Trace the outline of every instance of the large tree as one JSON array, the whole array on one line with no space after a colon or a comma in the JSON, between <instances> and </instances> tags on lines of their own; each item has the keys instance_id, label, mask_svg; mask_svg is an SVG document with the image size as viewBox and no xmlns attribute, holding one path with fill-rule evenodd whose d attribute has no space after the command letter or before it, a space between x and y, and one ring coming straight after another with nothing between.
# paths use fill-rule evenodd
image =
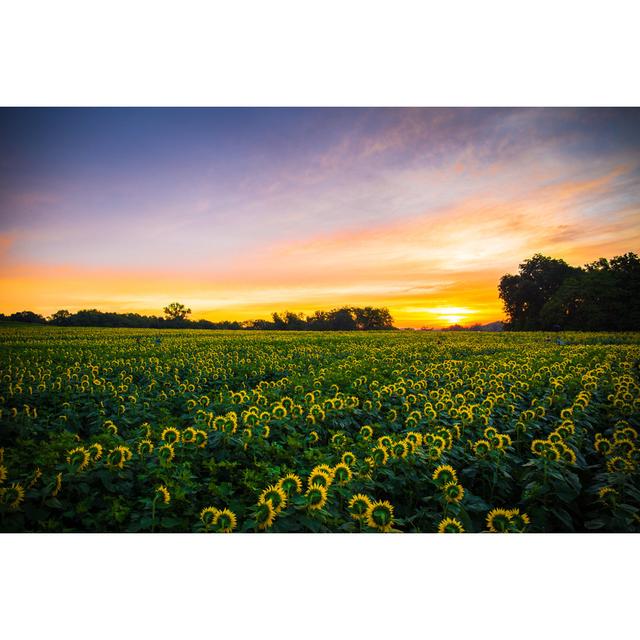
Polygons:
<instances>
[{"instance_id":1,"label":"large tree","mask_svg":"<svg viewBox=\"0 0 640 640\"><path fill-rule=\"evenodd\" d=\"M502 300L508 317L508 327L512 329L525 330L534 330L542 328L540 316L541 310L563 283L568 276L578 273L580 269L572 267L563 260L551 258L540 254L536 254L519 265L519 273L515 275L508 274L502 277L499 284L499 296Z\"/></svg>"},{"instance_id":2,"label":"large tree","mask_svg":"<svg viewBox=\"0 0 640 640\"><path fill-rule=\"evenodd\" d=\"M165 315L168 320L185 320L187 316L191 313L191 309L186 307L182 303L173 302L163 309Z\"/></svg>"}]
</instances>

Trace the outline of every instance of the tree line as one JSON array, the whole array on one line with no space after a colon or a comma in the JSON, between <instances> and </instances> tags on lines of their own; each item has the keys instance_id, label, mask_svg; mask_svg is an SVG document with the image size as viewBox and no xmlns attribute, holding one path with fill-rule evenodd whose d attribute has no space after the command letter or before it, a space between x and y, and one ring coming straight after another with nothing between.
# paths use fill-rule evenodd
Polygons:
<instances>
[{"instance_id":1,"label":"tree line","mask_svg":"<svg viewBox=\"0 0 640 640\"><path fill-rule=\"evenodd\" d=\"M315 330L332 331L383 330L394 329L392 316L387 308L361 307L343 307L329 311L316 311L310 316L289 311L272 313L270 320L262 319L242 321L226 321L214 322L207 320L192 320L187 317L192 311L179 303L173 303L164 308L164 316L150 316L133 313L104 312L94 309L83 310L73 313L61 309L47 318L31 311L22 311L8 315L0 314L0 320L71 327L100 327L204 329L247 330Z\"/></svg>"},{"instance_id":2,"label":"tree line","mask_svg":"<svg viewBox=\"0 0 640 640\"><path fill-rule=\"evenodd\" d=\"M581 267L570 266L563 260L537 254L520 264L518 275L507 274L502 277L498 289L508 318L505 328L509 330L540 330L633 331L640 330L640 258L634 253L627 253L610 259L602 258Z\"/></svg>"}]
</instances>

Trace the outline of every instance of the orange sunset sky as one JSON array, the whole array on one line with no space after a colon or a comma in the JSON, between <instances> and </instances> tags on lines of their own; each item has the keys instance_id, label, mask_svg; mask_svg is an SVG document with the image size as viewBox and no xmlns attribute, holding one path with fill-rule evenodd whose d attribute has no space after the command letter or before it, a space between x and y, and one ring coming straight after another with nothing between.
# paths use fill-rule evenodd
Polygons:
<instances>
[{"instance_id":1,"label":"orange sunset sky","mask_svg":"<svg viewBox=\"0 0 640 640\"><path fill-rule=\"evenodd\" d=\"M490 322L504 318L496 286L501 275L516 272L520 262L538 252L576 264L640 249L640 110L631 109L250 109L0 109L0 311L7 314L27 309L47 316L59 309L139 312L160 315L165 304L177 300L192 308L192 318L242 320L268 317L272 311L310 312L345 305L388 306L398 327L429 327Z\"/></svg>"}]
</instances>

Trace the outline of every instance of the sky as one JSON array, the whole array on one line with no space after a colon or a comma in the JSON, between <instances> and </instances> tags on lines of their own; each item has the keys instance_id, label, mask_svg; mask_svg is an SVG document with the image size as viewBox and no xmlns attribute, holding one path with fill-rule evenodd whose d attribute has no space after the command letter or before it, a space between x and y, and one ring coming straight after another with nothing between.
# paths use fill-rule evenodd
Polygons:
<instances>
[{"instance_id":1,"label":"sky","mask_svg":"<svg viewBox=\"0 0 640 640\"><path fill-rule=\"evenodd\" d=\"M387 306L399 327L434 327L491 322L505 318L497 289L499 279L537 252L578 265L640 249L640 109L404 109L166 108L8 109L0 109L0 311L7 314L26 309L49 315L61 308L161 314L165 305L176 300L192 308L192 318L243 320L269 317L272 311L306 312L343 306Z\"/></svg>"}]
</instances>

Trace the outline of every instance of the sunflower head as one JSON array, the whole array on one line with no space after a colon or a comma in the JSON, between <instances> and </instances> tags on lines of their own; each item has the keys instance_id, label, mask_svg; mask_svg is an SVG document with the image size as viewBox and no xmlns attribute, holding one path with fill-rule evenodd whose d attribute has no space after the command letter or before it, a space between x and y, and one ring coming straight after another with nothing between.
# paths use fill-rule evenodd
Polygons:
<instances>
[{"instance_id":1,"label":"sunflower head","mask_svg":"<svg viewBox=\"0 0 640 640\"><path fill-rule=\"evenodd\" d=\"M612 443L608 439L604 438L596 439L594 446L595 450L602 455L606 455L611 452L612 447Z\"/></svg>"},{"instance_id":2,"label":"sunflower head","mask_svg":"<svg viewBox=\"0 0 640 640\"><path fill-rule=\"evenodd\" d=\"M457 483L457 475L455 470L449 465L439 465L433 473L432 478L438 486L443 487L450 483Z\"/></svg>"},{"instance_id":3,"label":"sunflower head","mask_svg":"<svg viewBox=\"0 0 640 640\"><path fill-rule=\"evenodd\" d=\"M237 519L235 514L229 509L226 508L218 511L213 520L213 526L218 533L231 533L237 526Z\"/></svg>"},{"instance_id":4,"label":"sunflower head","mask_svg":"<svg viewBox=\"0 0 640 640\"><path fill-rule=\"evenodd\" d=\"M341 447L345 445L346 441L346 437L344 433L340 432L335 432L331 437L331 444L335 447Z\"/></svg>"},{"instance_id":5,"label":"sunflower head","mask_svg":"<svg viewBox=\"0 0 640 640\"><path fill-rule=\"evenodd\" d=\"M260 495L258 501L258 505L268 501L271 502L276 515L286 508L287 502L287 496L284 490L278 485L269 485Z\"/></svg>"},{"instance_id":6,"label":"sunflower head","mask_svg":"<svg viewBox=\"0 0 640 640\"><path fill-rule=\"evenodd\" d=\"M7 505L10 511L16 510L19 508L25 497L25 491L21 483L13 483L8 487L0 489L0 503Z\"/></svg>"},{"instance_id":7,"label":"sunflower head","mask_svg":"<svg viewBox=\"0 0 640 640\"><path fill-rule=\"evenodd\" d=\"M409 452L409 448L407 444L403 439L393 444L391 448L392 456L400 458L406 458Z\"/></svg>"},{"instance_id":8,"label":"sunflower head","mask_svg":"<svg viewBox=\"0 0 640 640\"><path fill-rule=\"evenodd\" d=\"M7 469L4 465L0 464L0 484L1 484L7 479L8 473Z\"/></svg>"},{"instance_id":9,"label":"sunflower head","mask_svg":"<svg viewBox=\"0 0 640 640\"><path fill-rule=\"evenodd\" d=\"M512 445L512 441L510 436L507 434L499 434L500 443L497 448L504 449Z\"/></svg>"},{"instance_id":10,"label":"sunflower head","mask_svg":"<svg viewBox=\"0 0 640 640\"><path fill-rule=\"evenodd\" d=\"M353 495L348 504L349 511L353 519L360 520L364 519L369 508L371 507L372 503L371 499L367 495L361 494Z\"/></svg>"},{"instance_id":11,"label":"sunflower head","mask_svg":"<svg viewBox=\"0 0 640 640\"><path fill-rule=\"evenodd\" d=\"M546 441L539 439L534 439L531 444L531 451L536 455L542 455L547 448L548 444Z\"/></svg>"},{"instance_id":12,"label":"sunflower head","mask_svg":"<svg viewBox=\"0 0 640 640\"><path fill-rule=\"evenodd\" d=\"M182 442L187 445L194 444L196 440L196 430L192 427L188 427L182 432L181 437Z\"/></svg>"},{"instance_id":13,"label":"sunflower head","mask_svg":"<svg viewBox=\"0 0 640 640\"><path fill-rule=\"evenodd\" d=\"M483 433L485 438L488 439L494 438L497 434L497 429L491 426L489 426L485 428Z\"/></svg>"},{"instance_id":14,"label":"sunflower head","mask_svg":"<svg viewBox=\"0 0 640 640\"><path fill-rule=\"evenodd\" d=\"M464 495L464 488L460 485L453 481L445 484L442 490L445 500L450 503L458 503L463 499Z\"/></svg>"},{"instance_id":15,"label":"sunflower head","mask_svg":"<svg viewBox=\"0 0 640 640\"><path fill-rule=\"evenodd\" d=\"M213 506L209 506L202 509L200 513L200 518L204 525L208 529L213 525L215 518L219 512L219 510Z\"/></svg>"},{"instance_id":16,"label":"sunflower head","mask_svg":"<svg viewBox=\"0 0 640 640\"><path fill-rule=\"evenodd\" d=\"M472 446L474 453L477 457L484 457L489 453L491 449L491 445L489 441L485 439L481 439L476 441Z\"/></svg>"},{"instance_id":17,"label":"sunflower head","mask_svg":"<svg viewBox=\"0 0 640 640\"><path fill-rule=\"evenodd\" d=\"M598 491L598 495L601 500L607 505L612 506L617 502L618 497L618 493L613 487L605 486Z\"/></svg>"},{"instance_id":18,"label":"sunflower head","mask_svg":"<svg viewBox=\"0 0 640 640\"><path fill-rule=\"evenodd\" d=\"M158 456L161 464L165 465L169 465L175 457L175 452L173 446L169 444L166 444L159 447L158 452Z\"/></svg>"},{"instance_id":19,"label":"sunflower head","mask_svg":"<svg viewBox=\"0 0 640 640\"><path fill-rule=\"evenodd\" d=\"M491 532L495 532L502 533L509 532L511 523L511 515L509 511L504 509L496 508L489 512L486 519L487 529Z\"/></svg>"},{"instance_id":20,"label":"sunflower head","mask_svg":"<svg viewBox=\"0 0 640 640\"><path fill-rule=\"evenodd\" d=\"M391 437L387 435L382 435L384 436L379 437L377 443L378 441L378 446L383 447L387 449L391 446L393 441L392 441Z\"/></svg>"},{"instance_id":21,"label":"sunflower head","mask_svg":"<svg viewBox=\"0 0 640 640\"><path fill-rule=\"evenodd\" d=\"M632 462L620 456L614 456L607 461L607 471L611 473L627 473L633 470L633 466Z\"/></svg>"},{"instance_id":22,"label":"sunflower head","mask_svg":"<svg viewBox=\"0 0 640 640\"><path fill-rule=\"evenodd\" d=\"M286 417L287 415L287 410L282 404L278 404L273 407L272 411L272 415L277 419L282 419Z\"/></svg>"},{"instance_id":23,"label":"sunflower head","mask_svg":"<svg viewBox=\"0 0 640 640\"><path fill-rule=\"evenodd\" d=\"M389 501L378 501L371 503L365 515L367 526L382 532L386 532L390 531L394 522L393 507Z\"/></svg>"},{"instance_id":24,"label":"sunflower head","mask_svg":"<svg viewBox=\"0 0 640 640\"><path fill-rule=\"evenodd\" d=\"M206 431L200 429L195 431L195 444L198 448L202 448L206 447L207 442L208 438Z\"/></svg>"},{"instance_id":25,"label":"sunflower head","mask_svg":"<svg viewBox=\"0 0 640 640\"><path fill-rule=\"evenodd\" d=\"M288 474L279 480L278 485L284 492L287 496L291 496L295 493L302 493L302 479L297 475L292 473Z\"/></svg>"},{"instance_id":26,"label":"sunflower head","mask_svg":"<svg viewBox=\"0 0 640 640\"><path fill-rule=\"evenodd\" d=\"M461 522L457 519L453 518L444 518L440 523L438 527L438 533L464 533L464 529Z\"/></svg>"},{"instance_id":27,"label":"sunflower head","mask_svg":"<svg viewBox=\"0 0 640 640\"><path fill-rule=\"evenodd\" d=\"M561 459L561 453L559 449L556 445L546 442L546 448L544 452L544 457L550 461L555 462Z\"/></svg>"},{"instance_id":28,"label":"sunflower head","mask_svg":"<svg viewBox=\"0 0 640 640\"><path fill-rule=\"evenodd\" d=\"M118 446L110 451L107 457L107 465L118 468L123 469L126 462L130 461L132 454L129 448L125 446Z\"/></svg>"},{"instance_id":29,"label":"sunflower head","mask_svg":"<svg viewBox=\"0 0 640 640\"><path fill-rule=\"evenodd\" d=\"M99 461L101 458L103 453L103 449L102 445L98 443L95 443L90 446L88 450L92 461L95 462Z\"/></svg>"},{"instance_id":30,"label":"sunflower head","mask_svg":"<svg viewBox=\"0 0 640 640\"><path fill-rule=\"evenodd\" d=\"M312 510L318 510L323 508L327 501L328 496L328 492L326 487L319 484L312 484L306 492L307 504L308 508Z\"/></svg>"},{"instance_id":31,"label":"sunflower head","mask_svg":"<svg viewBox=\"0 0 640 640\"><path fill-rule=\"evenodd\" d=\"M314 430L313 430L308 434L308 438L311 444L315 444L319 441L319 437L318 433Z\"/></svg>"},{"instance_id":32,"label":"sunflower head","mask_svg":"<svg viewBox=\"0 0 640 640\"><path fill-rule=\"evenodd\" d=\"M341 458L341 462L349 466L353 466L355 464L356 460L356 456L350 451L345 451L342 456Z\"/></svg>"},{"instance_id":33,"label":"sunflower head","mask_svg":"<svg viewBox=\"0 0 640 640\"><path fill-rule=\"evenodd\" d=\"M88 467L90 460L90 455L88 451L83 447L78 447L69 451L67 457L67 463L71 466L78 471L82 471Z\"/></svg>"},{"instance_id":34,"label":"sunflower head","mask_svg":"<svg viewBox=\"0 0 640 640\"><path fill-rule=\"evenodd\" d=\"M388 459L388 454L386 448L382 446L377 446L371 451L371 455L376 465L380 466L381 465L385 465Z\"/></svg>"},{"instance_id":35,"label":"sunflower head","mask_svg":"<svg viewBox=\"0 0 640 640\"><path fill-rule=\"evenodd\" d=\"M169 504L171 499L171 497L170 493L168 489L165 485L159 485L156 489L156 493L161 497L164 503L165 504Z\"/></svg>"},{"instance_id":36,"label":"sunflower head","mask_svg":"<svg viewBox=\"0 0 640 640\"><path fill-rule=\"evenodd\" d=\"M524 532L526 528L530 523L530 517L525 513L520 513L520 510L516 508L509 510L510 524L510 530L513 532Z\"/></svg>"},{"instance_id":37,"label":"sunflower head","mask_svg":"<svg viewBox=\"0 0 640 640\"><path fill-rule=\"evenodd\" d=\"M567 445L562 442L556 446L560 454L561 459L567 462L572 465L575 465L577 461L577 457L575 452Z\"/></svg>"},{"instance_id":38,"label":"sunflower head","mask_svg":"<svg viewBox=\"0 0 640 640\"><path fill-rule=\"evenodd\" d=\"M348 465L344 463L339 463L334 467L333 472L333 477L334 481L341 485L347 484L352 478L352 473Z\"/></svg>"},{"instance_id":39,"label":"sunflower head","mask_svg":"<svg viewBox=\"0 0 640 640\"><path fill-rule=\"evenodd\" d=\"M324 470L315 470L310 473L308 480L308 486L310 487L315 484L320 485L324 487L328 487L331 483L332 479L331 474L327 474Z\"/></svg>"},{"instance_id":40,"label":"sunflower head","mask_svg":"<svg viewBox=\"0 0 640 640\"><path fill-rule=\"evenodd\" d=\"M363 440L368 440L372 438L373 434L373 430L371 426L369 425L364 425L359 429L359 434Z\"/></svg>"},{"instance_id":41,"label":"sunflower head","mask_svg":"<svg viewBox=\"0 0 640 640\"><path fill-rule=\"evenodd\" d=\"M143 439L138 443L137 448L138 455L143 456L149 455L153 452L154 446L150 439Z\"/></svg>"},{"instance_id":42,"label":"sunflower head","mask_svg":"<svg viewBox=\"0 0 640 640\"><path fill-rule=\"evenodd\" d=\"M161 435L161 439L166 443L170 445L174 444L180 441L181 434L179 430L173 427L168 427L163 430Z\"/></svg>"}]
</instances>

